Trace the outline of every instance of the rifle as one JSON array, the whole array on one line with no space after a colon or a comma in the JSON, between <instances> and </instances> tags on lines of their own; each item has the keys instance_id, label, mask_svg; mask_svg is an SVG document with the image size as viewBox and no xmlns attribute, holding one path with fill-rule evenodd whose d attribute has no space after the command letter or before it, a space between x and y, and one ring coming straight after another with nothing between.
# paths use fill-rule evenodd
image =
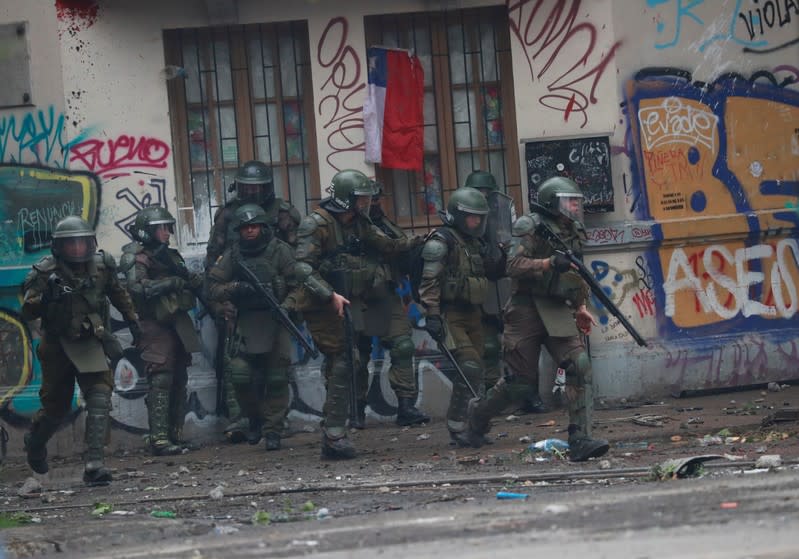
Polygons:
<instances>
[{"instance_id":1,"label":"rifle","mask_svg":"<svg viewBox=\"0 0 799 559\"><path fill-rule=\"evenodd\" d=\"M443 353L453 366L475 399L480 397L470 382L468 378L459 365L451 351L445 345L444 341L438 341L434 340L437 344L438 349ZM424 329L424 317L418 322L418 329Z\"/></svg>"},{"instance_id":2,"label":"rifle","mask_svg":"<svg viewBox=\"0 0 799 559\"><path fill-rule=\"evenodd\" d=\"M354 355L355 350L355 336L352 317L349 305L344 305L344 318L346 353L347 364L351 372L349 392L349 401L350 421L351 425L358 421L358 371L355 366L359 362ZM328 271L325 278L334 290L337 293L349 299L351 291L348 270L338 267ZM340 249L343 253L351 248L346 246ZM357 247L360 248L359 242Z\"/></svg>"},{"instance_id":3,"label":"rifle","mask_svg":"<svg viewBox=\"0 0 799 559\"><path fill-rule=\"evenodd\" d=\"M251 284L267 303L270 309L278 319L282 326L286 328L293 337L302 345L305 350L315 358L319 358L319 353L317 349L310 344L296 325L291 319L287 313L280 305L269 287L264 285L251 269L244 262L239 262L238 266L247 281Z\"/></svg>"},{"instance_id":4,"label":"rifle","mask_svg":"<svg viewBox=\"0 0 799 559\"><path fill-rule=\"evenodd\" d=\"M542 222L537 225L536 232L550 242L554 247L556 253L566 256L575 267L577 272L587 284L592 292L612 315L617 318L628 332L640 346L647 347L647 342L621 312L596 281L591 272L587 269L583 263L566 244L547 224Z\"/></svg>"}]
</instances>

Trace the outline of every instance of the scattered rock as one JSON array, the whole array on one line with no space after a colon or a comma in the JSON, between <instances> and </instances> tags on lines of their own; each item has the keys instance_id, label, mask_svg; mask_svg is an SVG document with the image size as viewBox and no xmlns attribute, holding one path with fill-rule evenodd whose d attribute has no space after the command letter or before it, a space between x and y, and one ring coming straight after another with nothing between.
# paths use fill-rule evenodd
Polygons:
<instances>
[{"instance_id":1,"label":"scattered rock","mask_svg":"<svg viewBox=\"0 0 799 559\"><path fill-rule=\"evenodd\" d=\"M781 455L762 455L756 460L755 464L755 468L767 468L771 469L780 467L782 464Z\"/></svg>"},{"instance_id":2,"label":"scattered rock","mask_svg":"<svg viewBox=\"0 0 799 559\"><path fill-rule=\"evenodd\" d=\"M416 438L416 440L428 440L430 437L431 436L427 433L420 433Z\"/></svg>"},{"instance_id":3,"label":"scattered rock","mask_svg":"<svg viewBox=\"0 0 799 559\"><path fill-rule=\"evenodd\" d=\"M598 465L599 469L604 470L611 469L612 466L610 461L606 459L605 459L598 461Z\"/></svg>"},{"instance_id":4,"label":"scattered rock","mask_svg":"<svg viewBox=\"0 0 799 559\"><path fill-rule=\"evenodd\" d=\"M220 485L216 487L208 494L211 499L218 500L222 499L224 496L224 488Z\"/></svg>"}]
</instances>

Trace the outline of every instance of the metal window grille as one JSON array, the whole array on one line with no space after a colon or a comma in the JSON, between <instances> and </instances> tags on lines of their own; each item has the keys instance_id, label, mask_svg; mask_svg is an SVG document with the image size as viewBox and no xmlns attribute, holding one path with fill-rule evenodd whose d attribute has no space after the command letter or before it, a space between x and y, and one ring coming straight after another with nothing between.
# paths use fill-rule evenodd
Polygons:
<instances>
[{"instance_id":1,"label":"metal window grille","mask_svg":"<svg viewBox=\"0 0 799 559\"><path fill-rule=\"evenodd\" d=\"M451 11L372 16L365 18L367 44L412 49L420 59L425 72L424 127L424 172L412 172L378 168L377 176L385 185L386 195L385 210L404 227L415 229L440 225L437 212L444 208L451 192L464 183L467 175L478 168L493 173L500 187L515 199L517 207L521 208L521 186L513 94L513 81L507 13L501 6Z\"/></svg>"},{"instance_id":2,"label":"metal window grille","mask_svg":"<svg viewBox=\"0 0 799 559\"><path fill-rule=\"evenodd\" d=\"M214 28L170 30L165 32L166 67L178 187L179 220L184 229L183 245L204 244L207 240L216 210L235 194L231 189L237 169L245 161L256 159L268 164L273 172L276 195L288 200L306 214L311 202L319 199L312 98L308 30L304 21Z\"/></svg>"}]
</instances>

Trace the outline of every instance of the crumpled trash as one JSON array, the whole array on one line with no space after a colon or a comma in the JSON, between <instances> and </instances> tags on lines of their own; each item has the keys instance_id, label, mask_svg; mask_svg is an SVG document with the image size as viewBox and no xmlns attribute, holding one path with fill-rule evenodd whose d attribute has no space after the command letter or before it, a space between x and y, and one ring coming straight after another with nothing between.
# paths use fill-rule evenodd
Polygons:
<instances>
[{"instance_id":1,"label":"crumpled trash","mask_svg":"<svg viewBox=\"0 0 799 559\"><path fill-rule=\"evenodd\" d=\"M755 468L766 468L771 469L780 467L782 463L781 455L774 454L770 455L765 455L759 456L755 463Z\"/></svg>"},{"instance_id":2,"label":"crumpled trash","mask_svg":"<svg viewBox=\"0 0 799 559\"><path fill-rule=\"evenodd\" d=\"M710 461L725 458L721 455L701 455L689 457L667 460L653 467L652 472L652 477L659 480L684 478L697 476L701 472L703 463Z\"/></svg>"},{"instance_id":3,"label":"crumpled trash","mask_svg":"<svg viewBox=\"0 0 799 559\"><path fill-rule=\"evenodd\" d=\"M552 453L559 452L563 452L569 449L569 443L561 439L553 438L547 438L549 439L540 440L528 446L528 449L534 452L548 452Z\"/></svg>"}]
</instances>

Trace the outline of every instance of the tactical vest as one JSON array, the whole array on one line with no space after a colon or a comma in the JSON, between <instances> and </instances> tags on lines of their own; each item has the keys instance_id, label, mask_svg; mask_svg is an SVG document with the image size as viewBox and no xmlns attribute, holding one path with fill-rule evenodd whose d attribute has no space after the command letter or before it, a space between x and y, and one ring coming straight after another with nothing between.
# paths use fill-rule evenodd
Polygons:
<instances>
[{"instance_id":1,"label":"tactical vest","mask_svg":"<svg viewBox=\"0 0 799 559\"><path fill-rule=\"evenodd\" d=\"M346 228L325 209L321 208L312 212L311 217L316 221L318 226L328 231L324 246L320 246L323 256L319 269L320 275L338 291L347 297L364 297L373 289L391 280L391 273L389 267L381 262L380 255L371 253L361 242L371 223L357 215L351 225Z\"/></svg>"},{"instance_id":2,"label":"tactical vest","mask_svg":"<svg viewBox=\"0 0 799 559\"><path fill-rule=\"evenodd\" d=\"M576 301L582 299L581 295L584 291L584 283L581 277L574 270L563 273L558 273L554 270L549 270L540 278L514 279L514 293L533 296L550 297L565 301ZM557 221L543 214L531 213L534 223L545 222L560 239L578 256L582 256L582 240L584 233L581 225L577 224L570 228L565 229L559 226ZM537 259L550 258L555 252L554 247L544 238L536 236L532 251L525 252L526 257Z\"/></svg>"},{"instance_id":3,"label":"tactical vest","mask_svg":"<svg viewBox=\"0 0 799 559\"><path fill-rule=\"evenodd\" d=\"M176 313L189 311L196 306L196 299L193 293L185 288L179 291L175 291L146 299L139 313L141 318L151 318L157 321L167 321L173 318ZM149 258L151 265L149 269L150 279L156 280L177 276L177 270L186 268L184 260L177 250L167 248L162 258L168 259L168 263L160 260L153 255L153 251L149 249L142 250Z\"/></svg>"},{"instance_id":4,"label":"tactical vest","mask_svg":"<svg viewBox=\"0 0 799 559\"><path fill-rule=\"evenodd\" d=\"M49 278L54 272L60 279L60 283L57 287L63 295L48 305L42 318L42 326L48 336L63 337L69 340L76 341L94 336L101 339L105 336L109 321L109 303L105 293L113 271L107 266L105 252L99 251L87 265L87 273L77 276L67 265L57 262L53 256L45 257L33 267L40 273Z\"/></svg>"},{"instance_id":5,"label":"tactical vest","mask_svg":"<svg viewBox=\"0 0 799 559\"><path fill-rule=\"evenodd\" d=\"M269 241L263 250L255 254L248 254L241 252L238 243L233 245L231 253L231 261L233 268L233 277L237 280L246 281L245 277L239 273L239 266L241 262L254 273L265 287L271 289L278 302L282 301L288 293L288 289L285 277L279 274L275 262L279 256L280 242L273 237ZM267 302L257 299L249 301L243 301L236 304L240 309L255 310L269 309Z\"/></svg>"},{"instance_id":6,"label":"tactical vest","mask_svg":"<svg viewBox=\"0 0 799 559\"><path fill-rule=\"evenodd\" d=\"M447 263L441 283L441 301L445 303L476 305L482 305L485 299L488 286L483 259L481 254L482 244L479 239L465 239L451 227L442 227L433 233L432 237L448 244Z\"/></svg>"}]
</instances>

